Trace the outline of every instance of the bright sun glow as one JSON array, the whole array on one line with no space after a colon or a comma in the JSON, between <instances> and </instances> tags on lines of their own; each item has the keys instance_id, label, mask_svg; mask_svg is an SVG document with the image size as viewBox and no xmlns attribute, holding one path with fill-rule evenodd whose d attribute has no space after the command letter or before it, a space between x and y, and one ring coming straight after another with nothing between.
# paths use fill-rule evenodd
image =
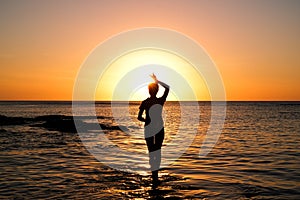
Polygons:
<instances>
[{"instance_id":1,"label":"bright sun glow","mask_svg":"<svg viewBox=\"0 0 300 200\"><path fill-rule=\"evenodd\" d=\"M157 75L158 79L171 85L171 91L167 100L171 101L184 100L195 100L192 96L191 91L186 88L187 84L183 84L178 78L180 76L186 81L193 92L197 100L210 100L210 96L204 80L189 62L173 53L157 49L142 49L133 51L122 56L112 62L100 78L95 97L98 100L122 100L139 101L143 100L149 96L147 86L152 80L148 74L154 73ZM180 100L174 91L178 91L182 94ZM162 96L163 90L161 87L157 96ZM144 66L143 70L137 71L142 66ZM166 68L170 68L166 70L159 66L163 66ZM130 91L128 89L129 87L134 89ZM121 92L116 93L116 89ZM122 79L127 81L120 82ZM174 72L170 74L170 70ZM126 78L130 73L130 77ZM178 74L177 77L173 74Z\"/></svg>"}]
</instances>

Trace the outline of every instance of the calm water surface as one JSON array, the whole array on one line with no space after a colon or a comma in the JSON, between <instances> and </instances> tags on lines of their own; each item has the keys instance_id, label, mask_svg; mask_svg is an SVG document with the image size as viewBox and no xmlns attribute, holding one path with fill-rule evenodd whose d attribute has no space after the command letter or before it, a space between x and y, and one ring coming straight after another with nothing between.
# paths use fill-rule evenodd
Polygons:
<instances>
[{"instance_id":1,"label":"calm water surface","mask_svg":"<svg viewBox=\"0 0 300 200\"><path fill-rule=\"evenodd\" d=\"M41 127L27 125L0 125L0 181L0 198L7 199L19 198L32 199L40 198L51 199L64 198L81 199L85 198L118 199L162 199L166 198L189 199L193 198L198 199L300 199L300 152L299 147L300 131L300 103L294 102L228 102L227 107L227 114L223 131L217 143L211 152L205 158L199 158L198 154L204 137L208 128L211 115L210 103L200 103L200 111L192 113L191 117L200 113L200 124L197 135L188 149L175 163L162 169L160 173L161 185L156 189L151 188L151 180L148 171L140 174L121 172L113 169L101 163L86 150L78 134L69 132L51 131ZM0 102L0 115L11 117L27 117L31 118L44 115L63 115L72 116L71 103L39 102ZM130 134L117 130L106 130L104 134L119 147L131 151L147 153L143 135L143 125L136 120L139 104L131 104L129 112L132 119L126 124ZM164 113L166 131L165 146L171 143L180 123L180 108L178 103L167 102ZM98 103L95 107L100 123L110 126L117 125L111 116L110 104L104 104ZM111 162L118 162L118 155L111 155Z\"/></svg>"}]
</instances>

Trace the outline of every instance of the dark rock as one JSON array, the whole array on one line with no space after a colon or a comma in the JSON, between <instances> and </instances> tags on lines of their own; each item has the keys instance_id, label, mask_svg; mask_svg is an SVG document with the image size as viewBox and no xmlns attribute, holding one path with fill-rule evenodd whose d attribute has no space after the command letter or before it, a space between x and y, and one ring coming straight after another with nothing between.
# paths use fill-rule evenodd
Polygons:
<instances>
[{"instance_id":1,"label":"dark rock","mask_svg":"<svg viewBox=\"0 0 300 200\"><path fill-rule=\"evenodd\" d=\"M30 119L29 118L17 117L9 117L2 115L0 115L0 124L1 126L6 125L22 125L28 123L29 123Z\"/></svg>"},{"instance_id":2,"label":"dark rock","mask_svg":"<svg viewBox=\"0 0 300 200\"><path fill-rule=\"evenodd\" d=\"M0 124L1 126L6 125L18 125L29 124L29 126L36 127L42 127L47 129L47 130L64 132L75 133L77 132L73 117L74 116L56 115L48 115L40 116L33 118L13 117L9 117L1 115L0 116ZM88 117L81 116L83 117L78 116L80 117L76 117L76 124L80 126L83 129L89 130L90 129L98 128L97 126L93 126L93 124L83 122L82 120L89 118ZM128 130L127 127L123 126L119 126L103 124L99 124L103 130ZM106 117L100 116L96 118L101 119L105 118ZM5 131L7 130L2 129Z\"/></svg>"},{"instance_id":3,"label":"dark rock","mask_svg":"<svg viewBox=\"0 0 300 200\"><path fill-rule=\"evenodd\" d=\"M43 123L35 124L31 125L33 126L38 127L43 127L49 130L57 131L66 132L76 133L77 131L72 116L56 115L46 115L44 116L39 116L35 118L34 117L35 121L44 121Z\"/></svg>"}]
</instances>

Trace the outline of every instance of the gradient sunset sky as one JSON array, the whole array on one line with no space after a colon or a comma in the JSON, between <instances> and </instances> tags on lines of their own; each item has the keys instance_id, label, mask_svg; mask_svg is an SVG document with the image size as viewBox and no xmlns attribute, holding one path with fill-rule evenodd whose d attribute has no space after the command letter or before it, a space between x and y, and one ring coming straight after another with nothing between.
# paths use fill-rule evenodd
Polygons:
<instances>
[{"instance_id":1,"label":"gradient sunset sky","mask_svg":"<svg viewBox=\"0 0 300 200\"><path fill-rule=\"evenodd\" d=\"M54 0L0 0L0 7L0 100L71 100L74 81L82 63L92 49L111 36L127 30L145 27L160 27L176 30L192 38L203 46L216 64L223 79L226 91L227 100L300 100L300 36L300 1L296 0L215 0L211 1L197 0L151 0Z\"/></svg>"}]
</instances>

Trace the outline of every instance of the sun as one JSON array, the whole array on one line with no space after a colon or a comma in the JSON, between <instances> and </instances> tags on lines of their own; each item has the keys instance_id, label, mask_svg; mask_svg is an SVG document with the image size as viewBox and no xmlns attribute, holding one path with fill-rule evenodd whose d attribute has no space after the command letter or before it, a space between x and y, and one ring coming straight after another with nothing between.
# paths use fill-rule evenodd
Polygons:
<instances>
[{"instance_id":1,"label":"sun","mask_svg":"<svg viewBox=\"0 0 300 200\"><path fill-rule=\"evenodd\" d=\"M148 88L146 84L140 87L136 88L129 96L129 101L140 101L144 100L148 97L150 97L148 90ZM171 101L179 101L178 96L177 98L176 94L172 91L171 90L168 96L168 100ZM162 96L164 91L163 87L159 86L159 90L157 96L157 97L161 97Z\"/></svg>"},{"instance_id":2,"label":"sun","mask_svg":"<svg viewBox=\"0 0 300 200\"><path fill-rule=\"evenodd\" d=\"M95 95L95 100L141 101L149 96L147 85L152 81L149 75L154 72L160 80L171 85L171 91L167 101L190 100L210 100L210 95L208 89L204 80L195 69L192 64L183 58L169 51L158 49L146 48L148 49L138 49L127 53L119 57L113 61L99 79ZM163 90L161 87L157 96L162 96ZM175 91L180 91L181 95L181 99L179 99ZM178 78L180 75L181 79Z\"/></svg>"}]
</instances>

